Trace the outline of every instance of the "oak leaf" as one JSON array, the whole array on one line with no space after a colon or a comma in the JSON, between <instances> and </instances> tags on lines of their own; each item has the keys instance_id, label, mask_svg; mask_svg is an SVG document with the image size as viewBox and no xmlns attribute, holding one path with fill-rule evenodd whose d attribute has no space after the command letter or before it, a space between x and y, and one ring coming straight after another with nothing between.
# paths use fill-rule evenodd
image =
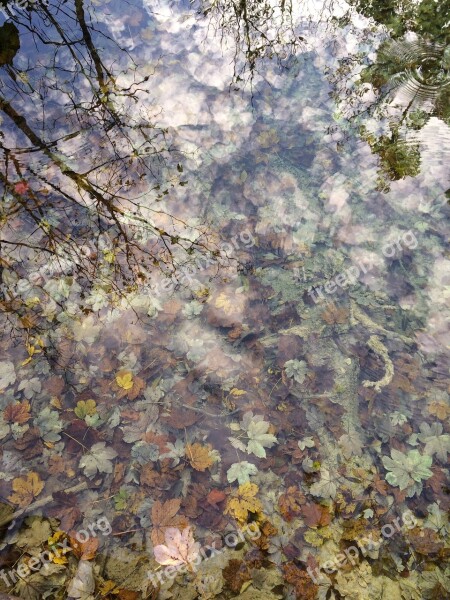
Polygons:
<instances>
[{"instance_id":1,"label":"oak leaf","mask_svg":"<svg viewBox=\"0 0 450 600\"><path fill-rule=\"evenodd\" d=\"M237 520L242 522L246 521L250 513L257 513L262 511L262 503L255 497L259 490L258 485L248 482L246 482L237 488L229 498L225 512L226 514L230 514Z\"/></svg>"},{"instance_id":2,"label":"oak leaf","mask_svg":"<svg viewBox=\"0 0 450 600\"><path fill-rule=\"evenodd\" d=\"M203 446L197 442L193 444L186 444L186 455L191 465L195 470L200 471L204 471L212 465L214 461L210 454L211 449L210 445Z\"/></svg>"},{"instance_id":3,"label":"oak leaf","mask_svg":"<svg viewBox=\"0 0 450 600\"><path fill-rule=\"evenodd\" d=\"M188 526L188 522L186 518L180 515L177 515L181 505L181 499L170 499L163 503L159 501L155 501L152 507L151 513L152 527L151 539L154 546L164 543L165 537L165 532L167 528L174 528L183 529Z\"/></svg>"},{"instance_id":4,"label":"oak leaf","mask_svg":"<svg viewBox=\"0 0 450 600\"><path fill-rule=\"evenodd\" d=\"M44 487L44 482L42 482L38 474L33 472L29 472L26 477L13 479L12 487L14 493L10 495L8 499L13 503L22 508L27 507L33 500L36 497L40 494Z\"/></svg>"}]
</instances>

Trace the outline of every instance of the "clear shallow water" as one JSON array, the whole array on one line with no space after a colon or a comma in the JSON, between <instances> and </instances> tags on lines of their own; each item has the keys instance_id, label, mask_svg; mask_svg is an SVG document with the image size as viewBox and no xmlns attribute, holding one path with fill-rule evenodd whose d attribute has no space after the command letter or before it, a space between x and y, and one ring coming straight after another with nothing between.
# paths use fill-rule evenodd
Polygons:
<instances>
[{"instance_id":1,"label":"clear shallow water","mask_svg":"<svg viewBox=\"0 0 450 600\"><path fill-rule=\"evenodd\" d=\"M1 369L3 462L1 487L4 533L1 552L8 593L23 598L414 598L446 598L450 593L446 563L448 555L448 279L448 50L444 27L431 37L433 19L412 21L405 35L348 8L312 5L293 17L296 44L289 23L270 16L271 30L252 40L264 57L246 62L233 13L213 10L204 18L187 5L77 2L34 6L32 11L8 8L2 30L2 263L4 326ZM47 567L16 573L19 566L65 540L71 550ZM181 539L170 560L162 554L168 526L193 534L193 540ZM167 560L189 565L173 579L165 570ZM275 37L273 26L284 34L277 44L260 41ZM237 547L229 533L244 536Z\"/></svg>"}]
</instances>

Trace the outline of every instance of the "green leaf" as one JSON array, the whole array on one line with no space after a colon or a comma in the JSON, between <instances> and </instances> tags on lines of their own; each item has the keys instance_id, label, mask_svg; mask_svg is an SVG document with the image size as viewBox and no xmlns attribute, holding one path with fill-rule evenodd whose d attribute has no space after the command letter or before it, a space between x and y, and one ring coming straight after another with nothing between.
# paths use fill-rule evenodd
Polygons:
<instances>
[{"instance_id":1,"label":"green leaf","mask_svg":"<svg viewBox=\"0 0 450 600\"><path fill-rule=\"evenodd\" d=\"M89 452L82 457L79 464L79 467L84 469L84 474L90 478L94 477L97 473L112 473L113 468L112 459L117 458L117 452L112 448L106 448L105 442L100 442L93 445Z\"/></svg>"},{"instance_id":2,"label":"green leaf","mask_svg":"<svg viewBox=\"0 0 450 600\"><path fill-rule=\"evenodd\" d=\"M430 425L424 422L420 426L421 433L417 436L418 440L425 444L424 453L429 456L436 454L437 458L445 464L447 460L447 453L450 453L450 435L447 434L443 434L443 427L441 423L433 423Z\"/></svg>"},{"instance_id":3,"label":"green leaf","mask_svg":"<svg viewBox=\"0 0 450 600\"><path fill-rule=\"evenodd\" d=\"M305 361L289 360L284 365L285 371L287 376L293 379L300 384L304 382L308 369Z\"/></svg>"},{"instance_id":4,"label":"green leaf","mask_svg":"<svg viewBox=\"0 0 450 600\"><path fill-rule=\"evenodd\" d=\"M227 471L227 476L228 482L232 483L237 480L240 485L250 480L250 475L254 475L258 473L257 467L253 464L246 461L242 461L238 463L234 463Z\"/></svg>"}]
</instances>

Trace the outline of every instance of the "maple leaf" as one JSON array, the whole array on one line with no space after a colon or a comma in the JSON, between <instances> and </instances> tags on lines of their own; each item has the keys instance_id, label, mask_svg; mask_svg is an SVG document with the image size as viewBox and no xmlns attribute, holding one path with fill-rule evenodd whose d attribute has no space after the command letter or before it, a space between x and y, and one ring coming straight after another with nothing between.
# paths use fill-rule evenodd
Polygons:
<instances>
[{"instance_id":1,"label":"maple leaf","mask_svg":"<svg viewBox=\"0 0 450 600\"><path fill-rule=\"evenodd\" d=\"M98 549L99 545L99 539L96 537L90 537L84 542L80 542L77 538L77 531L71 531L68 533L70 545L72 549L74 554L78 559L85 560L90 560L94 558Z\"/></svg>"},{"instance_id":2,"label":"maple leaf","mask_svg":"<svg viewBox=\"0 0 450 600\"><path fill-rule=\"evenodd\" d=\"M333 499L336 495L337 488L329 471L325 468L321 468L320 472L321 478L320 480L312 485L310 489L310 493L315 496L320 497L326 499Z\"/></svg>"},{"instance_id":3,"label":"maple leaf","mask_svg":"<svg viewBox=\"0 0 450 600\"><path fill-rule=\"evenodd\" d=\"M214 461L210 455L211 447L210 445L204 446L198 443L191 444L186 444L186 455L191 465L195 470L200 471L204 471L212 465Z\"/></svg>"},{"instance_id":4,"label":"maple leaf","mask_svg":"<svg viewBox=\"0 0 450 600\"><path fill-rule=\"evenodd\" d=\"M450 434L443 434L443 427L441 423L433 423L430 425L424 422L420 426L420 433L417 437L421 442L425 444L424 451L425 454L431 456L435 454L439 460L445 463L447 459L447 453L450 452Z\"/></svg>"},{"instance_id":5,"label":"maple leaf","mask_svg":"<svg viewBox=\"0 0 450 600\"><path fill-rule=\"evenodd\" d=\"M12 487L14 493L10 495L8 499L13 503L23 508L29 505L35 497L36 497L40 494L44 487L44 482L42 482L38 474L33 472L29 472L26 477L13 479Z\"/></svg>"},{"instance_id":6,"label":"maple leaf","mask_svg":"<svg viewBox=\"0 0 450 600\"><path fill-rule=\"evenodd\" d=\"M7 405L3 413L4 419L7 422L22 424L26 423L31 417L30 410L30 404L28 400L25 401Z\"/></svg>"},{"instance_id":7,"label":"maple leaf","mask_svg":"<svg viewBox=\"0 0 450 600\"><path fill-rule=\"evenodd\" d=\"M302 506L301 511L302 516L307 526L314 528L319 527L323 527L329 524L331 520L331 517L328 508L315 503L309 503Z\"/></svg>"},{"instance_id":8,"label":"maple leaf","mask_svg":"<svg viewBox=\"0 0 450 600\"><path fill-rule=\"evenodd\" d=\"M255 497L259 490L258 485L248 482L247 482L239 486L238 490L234 491L228 501L225 513L230 514L239 521L244 522L247 520L249 513L257 513L262 511L262 503Z\"/></svg>"},{"instance_id":9,"label":"maple leaf","mask_svg":"<svg viewBox=\"0 0 450 600\"><path fill-rule=\"evenodd\" d=\"M446 420L450 415L450 406L444 402L436 401L432 401L428 406L428 411L431 415L436 416L441 420Z\"/></svg>"},{"instance_id":10,"label":"maple leaf","mask_svg":"<svg viewBox=\"0 0 450 600\"><path fill-rule=\"evenodd\" d=\"M167 565L178 566L185 564L192 568L191 564L199 557L200 544L195 541L190 527L186 527L182 532L177 528L170 527L166 529L164 538L165 544L160 544L154 547L154 555L157 562L162 565Z\"/></svg>"},{"instance_id":11,"label":"maple leaf","mask_svg":"<svg viewBox=\"0 0 450 600\"><path fill-rule=\"evenodd\" d=\"M290 522L295 517L300 515L303 505L306 499L302 492L295 486L290 486L285 493L280 496L278 503L281 514L286 521Z\"/></svg>"},{"instance_id":12,"label":"maple leaf","mask_svg":"<svg viewBox=\"0 0 450 600\"><path fill-rule=\"evenodd\" d=\"M91 447L90 451L81 458L79 465L79 467L84 469L84 473L87 477L91 478L95 476L97 472L102 473L112 473L113 466L111 461L117 457L117 452L112 448L107 448L105 442L98 442Z\"/></svg>"},{"instance_id":13,"label":"maple leaf","mask_svg":"<svg viewBox=\"0 0 450 600\"><path fill-rule=\"evenodd\" d=\"M174 528L183 529L188 526L188 522L186 518L180 515L177 515L181 505L181 499L171 499L162 503L159 501L155 501L152 507L151 513L152 527L151 539L154 546L164 543L165 537L165 530L170 527Z\"/></svg>"},{"instance_id":14,"label":"maple leaf","mask_svg":"<svg viewBox=\"0 0 450 600\"><path fill-rule=\"evenodd\" d=\"M297 600L315 600L319 588L313 581L307 572L300 569L292 563L285 563L283 566L283 572L287 582L294 586Z\"/></svg>"},{"instance_id":15,"label":"maple leaf","mask_svg":"<svg viewBox=\"0 0 450 600\"><path fill-rule=\"evenodd\" d=\"M421 490L421 479L427 479L433 475L432 471L428 468L432 465L432 457L427 455L421 455L418 450L413 450L405 454L393 448L391 451L391 457L386 456L382 456L382 461L385 468L388 472L385 479L393 486L398 486L401 491L407 490L408 498Z\"/></svg>"},{"instance_id":16,"label":"maple leaf","mask_svg":"<svg viewBox=\"0 0 450 600\"><path fill-rule=\"evenodd\" d=\"M353 431L348 433L344 434L340 437L338 442L342 449L343 456L347 459L354 455L359 457L362 453L363 443L360 436L358 432Z\"/></svg>"},{"instance_id":17,"label":"maple leaf","mask_svg":"<svg viewBox=\"0 0 450 600\"><path fill-rule=\"evenodd\" d=\"M231 483L237 480L240 485L244 483L249 481L250 475L254 475L258 473L257 467L253 464L246 461L240 461L242 462L232 464L227 473L227 480Z\"/></svg>"}]
</instances>

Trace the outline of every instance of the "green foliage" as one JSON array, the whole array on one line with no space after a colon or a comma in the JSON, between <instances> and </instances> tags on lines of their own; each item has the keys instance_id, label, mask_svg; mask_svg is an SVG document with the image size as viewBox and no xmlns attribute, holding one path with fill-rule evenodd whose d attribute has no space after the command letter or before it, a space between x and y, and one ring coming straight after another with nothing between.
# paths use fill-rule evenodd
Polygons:
<instances>
[{"instance_id":1,"label":"green foliage","mask_svg":"<svg viewBox=\"0 0 450 600\"><path fill-rule=\"evenodd\" d=\"M395 449L391 449L391 457L383 456L382 458L383 464L387 471L386 479L391 485L399 487L401 491L406 490L409 497L422 490L421 481L427 479L433 475L430 469L432 462L431 456L423 455L417 450L413 450L405 454Z\"/></svg>"},{"instance_id":2,"label":"green foliage","mask_svg":"<svg viewBox=\"0 0 450 600\"><path fill-rule=\"evenodd\" d=\"M284 367L287 376L294 379L298 383L303 383L305 379L308 370L306 362L302 360L303 361L294 360L290 360L285 363Z\"/></svg>"}]
</instances>

